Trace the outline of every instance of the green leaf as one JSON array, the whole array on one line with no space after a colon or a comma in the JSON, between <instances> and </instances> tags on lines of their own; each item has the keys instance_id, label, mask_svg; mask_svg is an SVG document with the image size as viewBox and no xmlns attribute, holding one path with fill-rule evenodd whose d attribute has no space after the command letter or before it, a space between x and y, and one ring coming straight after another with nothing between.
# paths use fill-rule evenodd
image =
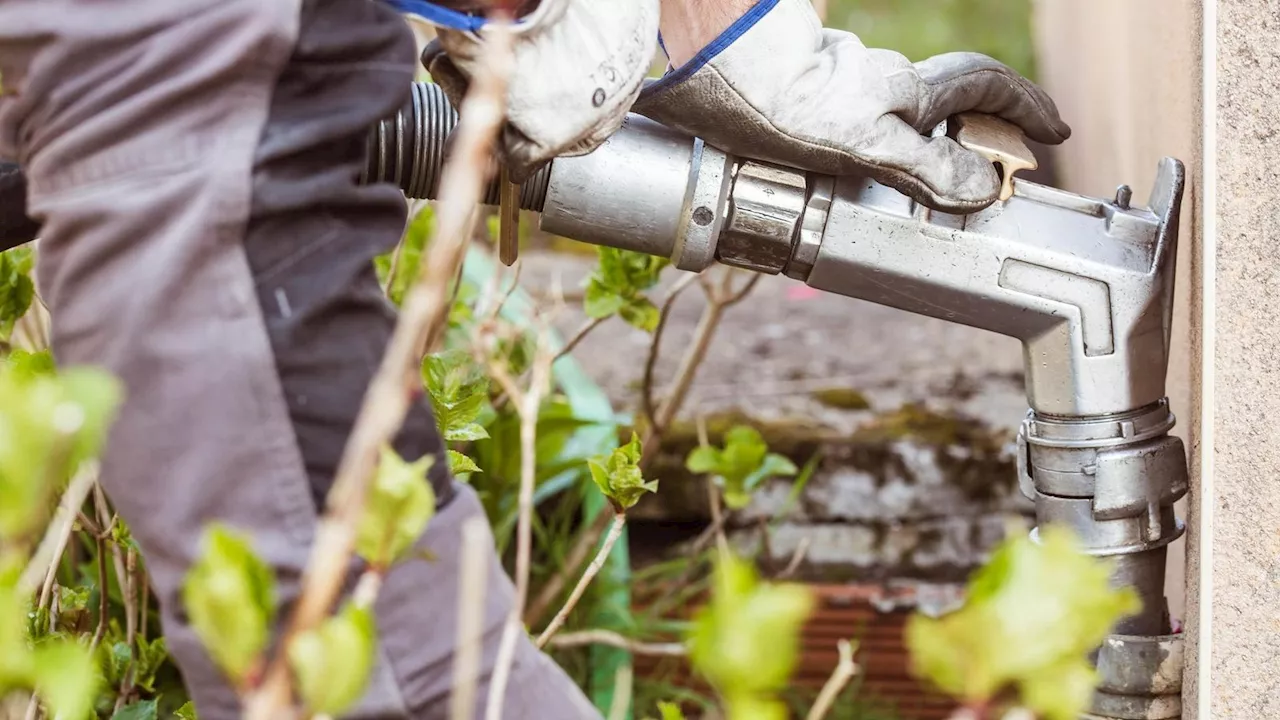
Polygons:
<instances>
[{"instance_id":1,"label":"green leaf","mask_svg":"<svg viewBox=\"0 0 1280 720\"><path fill-rule=\"evenodd\" d=\"M471 458L464 454L453 450L447 450L448 455L450 470L452 474L457 475L482 472L481 468Z\"/></svg>"},{"instance_id":2,"label":"green leaf","mask_svg":"<svg viewBox=\"0 0 1280 720\"><path fill-rule=\"evenodd\" d=\"M20 349L13 349L5 358L5 363L10 366L10 371L18 378L29 379L34 376L51 376L56 374L56 365L50 350L44 350L36 352L30 352Z\"/></svg>"},{"instance_id":3,"label":"green leaf","mask_svg":"<svg viewBox=\"0 0 1280 720\"><path fill-rule=\"evenodd\" d=\"M402 557L420 537L435 512L436 500L433 490L427 479L427 473L434 461L434 456L427 455L412 463L406 463L392 448L382 449L381 458L366 500L366 506L358 531L356 546L357 552L375 568L385 569Z\"/></svg>"},{"instance_id":4,"label":"green leaf","mask_svg":"<svg viewBox=\"0 0 1280 720\"><path fill-rule=\"evenodd\" d=\"M152 700L138 701L130 704L123 707L112 715L112 720L157 720L158 716L157 700L151 699Z\"/></svg>"},{"instance_id":5,"label":"green leaf","mask_svg":"<svg viewBox=\"0 0 1280 720\"><path fill-rule=\"evenodd\" d=\"M661 716L661 720L685 720L685 716L680 708L676 703L661 701L657 705Z\"/></svg>"},{"instance_id":6,"label":"green leaf","mask_svg":"<svg viewBox=\"0 0 1280 720\"><path fill-rule=\"evenodd\" d=\"M659 318L659 311L643 294L657 284L662 270L669 264L668 260L644 254L600 246L598 250L599 263L585 284L584 310L589 317L596 319L606 318L616 314L635 327L651 332L655 329Z\"/></svg>"},{"instance_id":7,"label":"green leaf","mask_svg":"<svg viewBox=\"0 0 1280 720\"><path fill-rule=\"evenodd\" d=\"M296 678L300 696L308 709L313 713L337 716L359 700L366 686L374 664L376 644L376 632L373 614L370 610L348 605L341 613L327 619L316 629L300 634L289 647L288 658Z\"/></svg>"},{"instance_id":8,"label":"green leaf","mask_svg":"<svg viewBox=\"0 0 1280 720\"><path fill-rule=\"evenodd\" d=\"M453 442L466 442L489 438L488 432L481 426L475 423L471 423L462 427L450 429L444 435L446 440Z\"/></svg>"},{"instance_id":9,"label":"green leaf","mask_svg":"<svg viewBox=\"0 0 1280 720\"><path fill-rule=\"evenodd\" d=\"M29 275L35 262L30 247L19 247L0 253L0 338L8 339L17 321L27 312L35 296L35 286Z\"/></svg>"},{"instance_id":10,"label":"green leaf","mask_svg":"<svg viewBox=\"0 0 1280 720\"><path fill-rule=\"evenodd\" d=\"M762 435L752 427L739 425L732 428L725 434L725 444L723 449L701 446L694 449L686 459L686 467L692 472L712 475L722 489L726 505L731 509L741 509L750 503L753 492L765 481L775 477L794 476L798 471L793 462L781 455L769 452Z\"/></svg>"},{"instance_id":11,"label":"green leaf","mask_svg":"<svg viewBox=\"0 0 1280 720\"><path fill-rule=\"evenodd\" d=\"M802 585L761 583L753 566L733 556L721 556L714 571L711 602L696 613L690 637L691 659L695 668L711 682L726 700L730 708L741 708L740 712L730 712L731 718L786 718L785 713L777 716L775 695L785 689L798 661L800 631L813 606L813 598Z\"/></svg>"},{"instance_id":12,"label":"green leaf","mask_svg":"<svg viewBox=\"0 0 1280 720\"><path fill-rule=\"evenodd\" d=\"M634 327L650 333L655 331L660 320L660 311L653 303L646 298L641 297L632 299L619 309L618 314L626 322Z\"/></svg>"},{"instance_id":13,"label":"green leaf","mask_svg":"<svg viewBox=\"0 0 1280 720\"><path fill-rule=\"evenodd\" d=\"M72 720L94 717L93 708L100 680L96 664L88 648L72 642L59 642L39 645L34 651L34 676L37 692L52 711L51 716Z\"/></svg>"},{"instance_id":14,"label":"green leaf","mask_svg":"<svg viewBox=\"0 0 1280 720\"><path fill-rule=\"evenodd\" d=\"M906 636L914 672L948 693L967 702L986 703L1012 690L1019 692L1026 707L1047 720L1071 720L1088 707L1095 679L1086 658L1102 641L1117 621L1140 610L1141 602L1132 588L1115 589L1110 582L1111 564L1086 555L1070 530L1048 525L1041 530L1039 543L1017 532L997 549L989 562L971 579L965 606L938 620L917 614L907 623Z\"/></svg>"},{"instance_id":15,"label":"green leaf","mask_svg":"<svg viewBox=\"0 0 1280 720\"><path fill-rule=\"evenodd\" d=\"M642 448L638 437L634 432L629 443L613 451L608 456L589 460L588 465L593 481L601 491L612 503L616 511L621 512L634 506L645 493L657 491L658 481L645 482L638 464L642 454Z\"/></svg>"},{"instance_id":16,"label":"green leaf","mask_svg":"<svg viewBox=\"0 0 1280 720\"><path fill-rule=\"evenodd\" d=\"M720 451L710 446L699 446L691 452L686 461L686 468L692 472L700 474L715 472L721 466Z\"/></svg>"},{"instance_id":17,"label":"green leaf","mask_svg":"<svg viewBox=\"0 0 1280 720\"><path fill-rule=\"evenodd\" d=\"M274 581L270 568L254 553L248 539L216 523L206 529L202 553L186 576L182 589L183 599L193 629L217 665L235 684L240 684L255 667L269 640L271 623L275 613Z\"/></svg>"},{"instance_id":18,"label":"green leaf","mask_svg":"<svg viewBox=\"0 0 1280 720\"><path fill-rule=\"evenodd\" d=\"M425 387L443 436L449 441L474 441L488 436L484 429L476 423L488 399L489 379L468 353L461 350L452 350L427 356L424 360L422 368Z\"/></svg>"},{"instance_id":19,"label":"green leaf","mask_svg":"<svg viewBox=\"0 0 1280 720\"><path fill-rule=\"evenodd\" d=\"M606 318L618 313L627 303L626 298L611 291L598 281L593 279L588 283L584 295L584 310L587 315L594 319Z\"/></svg>"},{"instance_id":20,"label":"green leaf","mask_svg":"<svg viewBox=\"0 0 1280 720\"><path fill-rule=\"evenodd\" d=\"M400 243L396 249L375 259L375 267L380 281L387 290L387 296L397 307L401 304L408 289L416 278L421 262L421 256L434 227L434 212L430 205L424 205L408 224ZM394 266L394 277L389 277Z\"/></svg>"},{"instance_id":21,"label":"green leaf","mask_svg":"<svg viewBox=\"0 0 1280 720\"><path fill-rule=\"evenodd\" d=\"M197 712L192 702L188 701L175 711L175 716L180 720L198 720Z\"/></svg>"},{"instance_id":22,"label":"green leaf","mask_svg":"<svg viewBox=\"0 0 1280 720\"><path fill-rule=\"evenodd\" d=\"M5 363L0 369L0 538L21 538L42 528L47 515L49 501L81 461L97 454L122 395L122 386L108 374L88 368L73 368L55 375L31 372L21 364Z\"/></svg>"}]
</instances>

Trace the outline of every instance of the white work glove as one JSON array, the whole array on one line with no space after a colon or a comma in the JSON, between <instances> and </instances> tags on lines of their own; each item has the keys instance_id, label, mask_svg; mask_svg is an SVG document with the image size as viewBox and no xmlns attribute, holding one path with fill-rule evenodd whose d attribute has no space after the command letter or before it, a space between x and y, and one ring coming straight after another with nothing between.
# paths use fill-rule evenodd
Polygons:
<instances>
[{"instance_id":1,"label":"white work glove","mask_svg":"<svg viewBox=\"0 0 1280 720\"><path fill-rule=\"evenodd\" d=\"M517 22L513 72L507 96L507 119L500 150L514 182L521 182L554 157L589 153L620 127L655 57L659 27L659 0L541 0L535 8ZM438 38L424 50L422 62L455 106L459 105L482 54L484 19L414 2L416 13L438 27Z\"/></svg>"},{"instance_id":2,"label":"white work glove","mask_svg":"<svg viewBox=\"0 0 1280 720\"><path fill-rule=\"evenodd\" d=\"M808 0L762 0L691 60L645 88L633 110L734 154L827 174L868 176L934 209L963 215L991 205L999 195L1000 178L990 161L945 137L935 139L922 136L951 115L971 111L997 115L1021 127L1033 141L1058 145L1071 134L1051 99L1038 87L992 58L972 53L945 54L914 64L898 53L866 48L854 34L824 28Z\"/></svg>"}]
</instances>

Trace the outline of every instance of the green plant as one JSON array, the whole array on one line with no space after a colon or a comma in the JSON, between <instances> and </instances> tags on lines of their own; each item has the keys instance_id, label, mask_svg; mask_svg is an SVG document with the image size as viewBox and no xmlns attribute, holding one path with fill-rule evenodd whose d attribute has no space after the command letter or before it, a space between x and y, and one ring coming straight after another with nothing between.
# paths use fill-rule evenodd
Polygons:
<instances>
[{"instance_id":1,"label":"green plant","mask_svg":"<svg viewBox=\"0 0 1280 720\"><path fill-rule=\"evenodd\" d=\"M795 667L799 653L799 631L812 610L813 599L806 589L799 585L762 583L753 566L731 555L722 554L716 566L711 601L695 615L690 641L693 666L712 683L723 698L727 709L727 720L786 720L787 707L780 697Z\"/></svg>"},{"instance_id":2,"label":"green plant","mask_svg":"<svg viewBox=\"0 0 1280 720\"><path fill-rule=\"evenodd\" d=\"M734 426L725 435L725 444L722 449L703 444L692 451L686 461L686 467L692 472L711 475L721 489L727 506L732 509L741 509L750 502L752 492L765 480L776 477L794 476L797 472L796 466L786 457L776 453L771 453L760 432L748 426Z\"/></svg>"},{"instance_id":3,"label":"green plant","mask_svg":"<svg viewBox=\"0 0 1280 720\"><path fill-rule=\"evenodd\" d=\"M599 265L587 282L584 308L587 315L592 318L602 319L616 314L629 324L646 331L651 332L656 329L659 318L659 309L643 294L657 284L661 271L670 263L666 259L602 246L599 250Z\"/></svg>"},{"instance_id":4,"label":"green plant","mask_svg":"<svg viewBox=\"0 0 1280 720\"><path fill-rule=\"evenodd\" d=\"M1039 543L1014 531L969 583L966 606L938 620L921 615L912 616L906 635L914 670L944 691L999 718L1000 709L1021 705L1045 720L1072 720L1087 710L1097 679L1086 655L1100 644L1118 620L1141 609L1139 599L1131 588L1115 589L1110 582L1111 564L1085 555L1077 539L1068 529L1050 526L1042 529Z\"/></svg>"}]
</instances>

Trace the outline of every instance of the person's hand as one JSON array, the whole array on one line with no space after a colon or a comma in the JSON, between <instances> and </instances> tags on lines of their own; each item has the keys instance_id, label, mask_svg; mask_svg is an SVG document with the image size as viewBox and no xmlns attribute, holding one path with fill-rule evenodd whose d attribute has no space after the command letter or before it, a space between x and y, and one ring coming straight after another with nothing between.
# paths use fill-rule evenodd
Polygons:
<instances>
[{"instance_id":1,"label":"person's hand","mask_svg":"<svg viewBox=\"0 0 1280 720\"><path fill-rule=\"evenodd\" d=\"M501 144L502 158L515 182L523 181L553 157L589 153L620 127L656 55L659 23L659 0L543 0L517 22L514 64L507 97L507 120ZM484 22L481 18L443 9L428 3L396 3L404 9L412 10L438 27L438 38L424 50L422 62L456 107L460 102L482 54Z\"/></svg>"},{"instance_id":2,"label":"person's hand","mask_svg":"<svg viewBox=\"0 0 1280 720\"><path fill-rule=\"evenodd\" d=\"M996 115L1021 127L1032 141L1057 145L1071 135L1051 99L1041 89L996 60L974 53L947 53L915 64L896 52L866 48L853 33L824 29L808 0L761 0L687 61L644 89L633 110L734 154L827 174L868 176L934 209L963 214L982 209L997 200L1001 178L988 160L945 137L931 138L923 135L952 115L970 111Z\"/></svg>"}]
</instances>

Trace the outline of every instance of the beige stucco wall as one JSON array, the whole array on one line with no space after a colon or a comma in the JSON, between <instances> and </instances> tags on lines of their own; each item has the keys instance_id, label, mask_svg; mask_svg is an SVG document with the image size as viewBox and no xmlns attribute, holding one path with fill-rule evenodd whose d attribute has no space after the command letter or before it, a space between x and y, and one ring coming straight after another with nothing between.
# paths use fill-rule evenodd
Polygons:
<instances>
[{"instance_id":1,"label":"beige stucco wall","mask_svg":"<svg viewBox=\"0 0 1280 720\"><path fill-rule=\"evenodd\" d=\"M1059 181L1067 190L1108 198L1121 182L1133 187L1135 202L1148 197L1160 158L1171 155L1187 163L1193 180L1197 175L1198 123L1200 90L1198 0L1037 0L1035 18L1040 79L1073 129L1072 138L1056 153ZM1194 181L1185 201L1179 254L1173 354L1167 378L1171 402L1180 423L1175 431L1190 448L1193 438L1191 378L1193 354L1190 350L1191 308L1190 260L1196 243L1189 230L1195 226L1196 198ZM1184 618L1185 538L1172 545L1167 585L1171 614Z\"/></svg>"},{"instance_id":2,"label":"beige stucco wall","mask_svg":"<svg viewBox=\"0 0 1280 720\"><path fill-rule=\"evenodd\" d=\"M1213 312L1200 283L1205 244L1202 240L1202 39L1202 0L1034 0L1042 82L1059 103L1076 134L1056 155L1065 188L1093 195L1110 193L1118 182L1130 183L1139 199L1149 191L1158 159L1168 154L1187 162L1190 182L1182 219L1172 357L1168 374L1169 395L1180 421L1177 431L1189 448L1193 493L1179 505L1188 516L1189 534L1172 547L1167 586L1172 614L1186 619L1188 668L1184 676L1184 719L1280 717L1280 707L1262 708L1280 700L1275 684L1275 664L1264 661L1280 654L1275 613L1280 575L1272 564L1271 597L1262 592L1246 611L1238 605L1224 617L1223 598L1241 599L1258 592L1260 577L1248 560L1248 537L1276 536L1257 522L1278 517L1273 501L1254 504L1255 494L1239 494L1235 513L1252 521L1234 528L1227 546L1222 533L1204 543L1199 527L1201 492L1202 347L1213 345L1214 337L1204 338L1206 312ZM1218 489L1237 493L1280 470L1280 457L1273 453L1270 464L1249 464L1263 458L1246 442L1235 442L1229 453L1240 461L1235 481L1218 482ZM1274 28L1266 31L1266 3L1236 2L1234 42L1251 37L1275 53ZM1267 314L1243 281L1232 287L1235 322L1253 329L1247 342L1259 342L1257 327L1266 327ZM1199 557L1208 557L1221 582L1203 598L1217 610L1209 636L1215 641L1200 648L1201 609ZM1253 361L1235 370L1253 375L1247 382L1235 384L1234 400L1275 396ZM1265 245L1245 241L1234 243L1241 269L1266 274ZM1219 438L1227 427L1246 431L1244 418L1225 419L1236 410L1220 397L1213 429ZM1200 713L1200 657L1212 672L1212 711ZM1254 211L1222 225L1246 234L1246 224L1261 221L1260 206L1242 202ZM1267 617L1263 634L1270 651L1255 639L1239 646L1243 655L1227 649L1244 639ZM1266 435L1256 428L1238 438ZM1245 587L1235 586L1236 577L1248 578ZM1246 335L1227 345L1244 346ZM1269 540L1273 559L1278 540Z\"/></svg>"}]
</instances>

